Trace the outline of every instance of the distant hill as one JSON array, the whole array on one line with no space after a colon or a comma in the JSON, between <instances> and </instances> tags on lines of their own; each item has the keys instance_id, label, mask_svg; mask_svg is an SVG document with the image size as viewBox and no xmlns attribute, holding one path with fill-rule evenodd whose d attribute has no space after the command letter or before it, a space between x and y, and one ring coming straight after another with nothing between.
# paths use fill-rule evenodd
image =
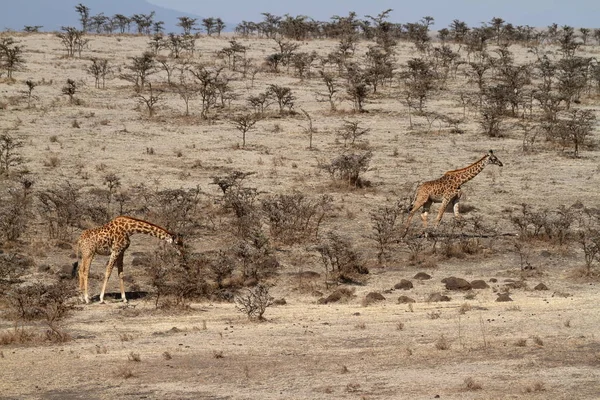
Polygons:
<instances>
[{"instance_id":1,"label":"distant hill","mask_svg":"<svg viewBox=\"0 0 600 400\"><path fill-rule=\"evenodd\" d=\"M135 14L149 14L155 10L154 21L164 21L165 32L181 33L182 29L176 25L179 17L185 16L198 19L198 25L203 18L213 16L200 16L165 8L151 4L144 0L20 0L11 2L10 6L3 7L0 13L0 30L10 30L21 31L26 25L33 26L39 25L43 26L42 31L58 31L63 26L71 26L80 29L79 15L75 9L76 4L81 3L90 9L90 16L102 13L110 18L116 14L121 14L129 17ZM230 24L227 29L230 30Z\"/></svg>"}]
</instances>

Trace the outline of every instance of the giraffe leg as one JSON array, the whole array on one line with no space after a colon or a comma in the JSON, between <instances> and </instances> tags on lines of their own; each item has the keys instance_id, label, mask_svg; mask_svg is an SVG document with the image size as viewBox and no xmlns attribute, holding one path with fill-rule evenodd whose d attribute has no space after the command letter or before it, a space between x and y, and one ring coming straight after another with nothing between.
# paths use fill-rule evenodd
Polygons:
<instances>
[{"instance_id":1,"label":"giraffe leg","mask_svg":"<svg viewBox=\"0 0 600 400\"><path fill-rule=\"evenodd\" d=\"M412 219L417 210L425 205L429 202L428 196L422 195L417 195L412 207L407 218L407 220L405 226L405 231L404 236L407 233Z\"/></svg>"},{"instance_id":2,"label":"giraffe leg","mask_svg":"<svg viewBox=\"0 0 600 400\"><path fill-rule=\"evenodd\" d=\"M456 219L460 219L461 217L459 207L459 201L461 196L461 192L459 190L459 192L452 202L453 204L453 212Z\"/></svg>"},{"instance_id":3,"label":"giraffe leg","mask_svg":"<svg viewBox=\"0 0 600 400\"><path fill-rule=\"evenodd\" d=\"M88 284L89 272L92 260L94 255L86 255L88 254L82 256L82 262L80 266L78 271L79 285L81 300L88 304L89 302L88 288Z\"/></svg>"},{"instance_id":4,"label":"giraffe leg","mask_svg":"<svg viewBox=\"0 0 600 400\"><path fill-rule=\"evenodd\" d=\"M439 225L447 207L451 200L448 198L444 198L442 202L435 221L435 227L437 228Z\"/></svg>"},{"instance_id":5,"label":"giraffe leg","mask_svg":"<svg viewBox=\"0 0 600 400\"><path fill-rule=\"evenodd\" d=\"M114 253L111 253L106 269L105 276L102 288L100 295L100 304L104 304L104 297L108 281L119 255Z\"/></svg>"},{"instance_id":6,"label":"giraffe leg","mask_svg":"<svg viewBox=\"0 0 600 400\"><path fill-rule=\"evenodd\" d=\"M123 264L124 252L118 256L116 263L119 278L119 282L120 288L122 301L127 304L127 301L125 291L124 281Z\"/></svg>"},{"instance_id":7,"label":"giraffe leg","mask_svg":"<svg viewBox=\"0 0 600 400\"><path fill-rule=\"evenodd\" d=\"M429 212L432 202L431 200L427 200L423 206L423 209L421 215L421 220L422 218L424 233L427 229L428 225L428 216Z\"/></svg>"}]
</instances>

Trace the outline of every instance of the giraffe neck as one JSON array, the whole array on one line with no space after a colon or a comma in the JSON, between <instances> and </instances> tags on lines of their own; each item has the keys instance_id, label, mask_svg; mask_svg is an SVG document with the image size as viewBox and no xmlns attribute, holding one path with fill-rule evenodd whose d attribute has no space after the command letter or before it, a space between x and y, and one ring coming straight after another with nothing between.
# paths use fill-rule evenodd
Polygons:
<instances>
[{"instance_id":1,"label":"giraffe neck","mask_svg":"<svg viewBox=\"0 0 600 400\"><path fill-rule=\"evenodd\" d=\"M123 225L126 231L130 234L140 233L145 234L159 238L159 239L168 241L170 244L173 240L173 234L163 228L148 222L134 218L121 216L122 217L117 217L119 224Z\"/></svg>"},{"instance_id":2,"label":"giraffe neck","mask_svg":"<svg viewBox=\"0 0 600 400\"><path fill-rule=\"evenodd\" d=\"M445 175L452 178L460 185L465 183L472 179L476 176L484 169L487 164L488 157L487 155L482 158L474 163L464 168L452 171L448 171Z\"/></svg>"}]
</instances>

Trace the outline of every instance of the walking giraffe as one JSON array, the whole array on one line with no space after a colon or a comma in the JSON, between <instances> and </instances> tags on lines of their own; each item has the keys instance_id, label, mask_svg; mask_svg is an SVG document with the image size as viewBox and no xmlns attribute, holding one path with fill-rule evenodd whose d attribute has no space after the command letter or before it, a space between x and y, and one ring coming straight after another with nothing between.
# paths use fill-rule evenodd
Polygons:
<instances>
[{"instance_id":1,"label":"walking giraffe","mask_svg":"<svg viewBox=\"0 0 600 400\"><path fill-rule=\"evenodd\" d=\"M88 280L90 267L95 254L110 256L107 265L103 284L100 296L100 303L104 303L104 297L108 280L115 265L117 266L122 302L127 302L124 286L123 273L123 262L124 254L130 244L130 235L137 233L141 233L154 236L176 246L179 252L183 244L179 235L171 233L163 228L146 221L126 216L119 216L102 226L86 230L81 234L77 242L77 256L81 255L82 262L78 272L79 286L83 301L89 304L88 289ZM74 265L73 274L77 270L78 261Z\"/></svg>"},{"instance_id":2,"label":"walking giraffe","mask_svg":"<svg viewBox=\"0 0 600 400\"><path fill-rule=\"evenodd\" d=\"M442 203L439 210L436 218L435 227L439 225L448 204L453 203L453 211L456 218L460 218L459 209L459 202L461 195L461 186L476 176L489 164L493 164L502 167L502 162L494 155L491 149L489 153L474 163L464 168L446 172L441 178L423 183L417 187L415 198L407 219L405 235L408 230L411 220L414 214L419 208L423 207L421 215L425 231L427 228L427 218L430 207L432 203Z\"/></svg>"}]
</instances>

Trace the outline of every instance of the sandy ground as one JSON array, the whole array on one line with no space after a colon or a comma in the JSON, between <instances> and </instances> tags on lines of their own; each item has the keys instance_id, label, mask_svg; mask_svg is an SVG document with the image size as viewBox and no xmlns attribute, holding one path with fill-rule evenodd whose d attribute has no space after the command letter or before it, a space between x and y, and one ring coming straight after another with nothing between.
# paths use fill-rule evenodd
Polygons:
<instances>
[{"instance_id":1,"label":"sandy ground","mask_svg":"<svg viewBox=\"0 0 600 400\"><path fill-rule=\"evenodd\" d=\"M106 90L98 90L84 69L90 57L103 57L122 67L146 49L147 37L93 36L83 58L67 59L59 41L54 35L41 34L15 37L25 46L26 69L15 73L17 83L0 82L0 99L9 103L0 113L0 129L24 140L23 154L37 190L69 182L89 187L102 186L102 177L111 172L119 175L123 188L143 183L155 188L200 188L208 198L220 195L217 187L210 184L214 175L235 169L254 173L247 182L267 194L299 191L312 195L331 193L336 210L323 227L349 235L369 260L371 270L366 285L356 287L355 297L341 304L317 304L317 297L292 275L299 270L322 271L317 255L303 249L281 250L283 268L271 293L288 304L267 309L265 323L250 322L229 303L194 303L188 313L156 311L151 299L132 300L127 307L119 303L79 305L62 327L73 339L63 344L9 345L0 347L0 399L309 399L332 398L385 399L592 399L600 398L600 344L596 333L600 322L597 282L574 279L569 272L584 262L578 250L541 243L527 244L529 261L536 269L522 276L512 236L483 240L484 255L438 261L427 282L412 279L421 270L408 264L405 250L383 267L374 266L374 244L366 238L371 230L368 212L407 193L417 182L436 178L445 171L470 165L492 148L505 167L490 166L465 186L463 203L472 207L466 218L478 218L504 234L516 234L507 214L524 203L551 208L580 201L591 206L599 201L598 151L584 150L579 160L548 150L525 154L522 150L522 131L509 129L505 138L488 138L479 133L476 111L470 111L461 126L466 133L452 135L448 126L414 117L415 128L411 132L405 106L398 100L396 83L368 101L365 114L353 114L350 101L340 102L338 113L330 113L328 104L315 101L315 92L325 89L318 79L301 80L286 74L258 73L254 87L240 78L231 82L239 96L233 106L242 108L248 95L262 92L272 82L291 87L297 99L295 109L308 111L316 129L312 150L308 149L307 120L301 115L263 120L248 134L246 149L240 148L241 134L223 117L209 122L199 120L197 99L191 102L192 117L183 118L184 104L176 94L168 94L153 119L138 107L131 84L119 79L108 80ZM356 120L371 130L365 139L375 155L365 176L372 184L371 188L351 190L338 186L317 166L341 151L334 132L344 120ZM26 250L35 256L36 264L47 264L56 272L72 263L70 251L55 247L41 226L26 234ZM429 108L460 118L462 109L451 94L466 83L463 78L431 99ZM445 289L440 280L448 275L487 281L492 287L475 291L475 296ZM229 45L228 38L198 39L199 61L213 61L215 52ZM135 238L126 259L126 272L143 284L144 270L129 269L132 251L153 251L153 238ZM274 51L274 41L237 39L249 48L248 56L258 61ZM79 82L82 105L71 105L59 91L68 77ZM188 244L197 251L222 246L220 239L209 232ZM45 81L34 90L38 97L30 109L22 98L24 80ZM325 54L336 48L333 40L304 43L300 49ZM511 302L495 302L508 281L525 278L525 287L510 290ZM103 257L92 266L92 294L98 294ZM398 44L398 66L415 54L410 44ZM382 292L386 300L366 306L361 301L369 291ZM523 47L511 46L517 61L533 60ZM416 287L407 291L390 289L402 279L410 279ZM451 297L451 302L427 302L429 295L438 291ZM0 330L10 332L14 322L0 318ZM311 284L311 288L327 293L322 277ZM417 300L412 306L396 302L401 294ZM541 281L550 288L546 291L532 290ZM117 279L112 277L108 291L117 291ZM165 80L163 73L151 76L152 82ZM597 47L587 46L584 51L595 55ZM584 99L584 106L595 107L594 100Z\"/></svg>"}]
</instances>

